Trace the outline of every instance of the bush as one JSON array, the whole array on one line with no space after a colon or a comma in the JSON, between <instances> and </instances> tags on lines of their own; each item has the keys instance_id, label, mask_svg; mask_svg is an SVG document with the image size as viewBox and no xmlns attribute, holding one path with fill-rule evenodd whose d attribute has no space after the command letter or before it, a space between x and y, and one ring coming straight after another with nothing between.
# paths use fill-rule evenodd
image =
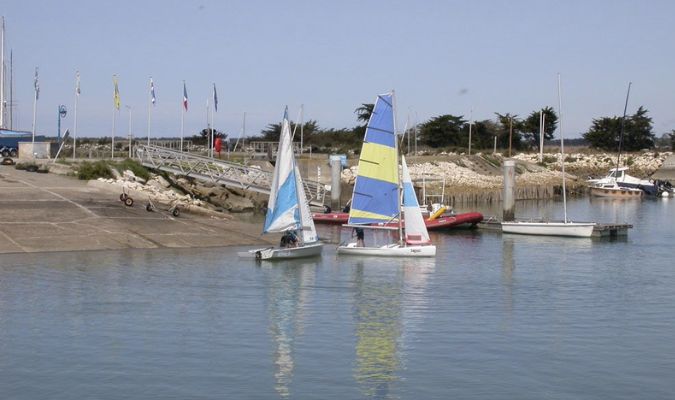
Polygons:
<instances>
[{"instance_id":1,"label":"bush","mask_svg":"<svg viewBox=\"0 0 675 400\"><path fill-rule=\"evenodd\" d=\"M553 156L545 155L542 159L542 164L546 165L547 164L555 163L557 162L557 158Z\"/></svg>"},{"instance_id":2,"label":"bush","mask_svg":"<svg viewBox=\"0 0 675 400\"><path fill-rule=\"evenodd\" d=\"M20 170L29 170L36 171L38 168L37 164L33 162L20 162L15 165L15 169Z\"/></svg>"},{"instance_id":3,"label":"bush","mask_svg":"<svg viewBox=\"0 0 675 400\"><path fill-rule=\"evenodd\" d=\"M107 162L103 160L101 160L93 163L89 162L84 162L79 166L78 171L78 178L81 180L90 180L100 178L113 178L113 175L111 171Z\"/></svg>"},{"instance_id":4,"label":"bush","mask_svg":"<svg viewBox=\"0 0 675 400\"><path fill-rule=\"evenodd\" d=\"M121 174L126 170L133 171L134 175L145 180L146 181L150 179L150 175L149 171L138 162L134 160L128 158L116 164L115 167Z\"/></svg>"}]
</instances>

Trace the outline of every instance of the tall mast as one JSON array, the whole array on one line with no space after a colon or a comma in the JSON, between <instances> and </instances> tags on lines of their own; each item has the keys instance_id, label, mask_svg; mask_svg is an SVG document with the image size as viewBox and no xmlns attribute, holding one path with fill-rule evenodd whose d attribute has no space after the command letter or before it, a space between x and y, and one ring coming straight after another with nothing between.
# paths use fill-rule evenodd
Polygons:
<instances>
[{"instance_id":1,"label":"tall mast","mask_svg":"<svg viewBox=\"0 0 675 400\"><path fill-rule=\"evenodd\" d=\"M632 83L633 82L629 82L625 103L625 105L621 125L619 142L618 155L617 162L615 170L615 181L618 174L618 170L620 166L620 159L621 155L623 138L624 134L625 122L627 110L627 106L629 98L630 90Z\"/></svg>"},{"instance_id":2,"label":"tall mast","mask_svg":"<svg viewBox=\"0 0 675 400\"><path fill-rule=\"evenodd\" d=\"M395 152L396 156L395 160L396 170L396 174L398 179L397 186L398 194L397 198L398 214L399 236L399 245L403 246L403 218L401 206L401 202L402 198L401 193L401 181L398 168L399 167L398 141L396 127L397 127L396 120L396 99L395 92L396 91L392 90L392 105L393 125L393 129L395 148Z\"/></svg>"},{"instance_id":3,"label":"tall mast","mask_svg":"<svg viewBox=\"0 0 675 400\"><path fill-rule=\"evenodd\" d=\"M5 120L5 107L6 103L5 96L5 61L4 56L5 34L5 29L4 16L2 16L0 22L1 25L0 30L0 128L4 128L6 123Z\"/></svg>"},{"instance_id":4,"label":"tall mast","mask_svg":"<svg viewBox=\"0 0 675 400\"><path fill-rule=\"evenodd\" d=\"M14 106L13 95L13 52L14 51L10 50L10 64L9 87L9 113L8 111L9 119L8 117L9 125L9 130L13 129L13 110Z\"/></svg>"},{"instance_id":5,"label":"tall mast","mask_svg":"<svg viewBox=\"0 0 675 400\"><path fill-rule=\"evenodd\" d=\"M562 115L561 90L560 75L558 72L558 94L560 129L561 151L562 160L561 158L562 182L563 201L564 211L564 223L567 223L567 216L566 193L565 165L564 139L563 126L562 122L563 120Z\"/></svg>"}]
</instances>

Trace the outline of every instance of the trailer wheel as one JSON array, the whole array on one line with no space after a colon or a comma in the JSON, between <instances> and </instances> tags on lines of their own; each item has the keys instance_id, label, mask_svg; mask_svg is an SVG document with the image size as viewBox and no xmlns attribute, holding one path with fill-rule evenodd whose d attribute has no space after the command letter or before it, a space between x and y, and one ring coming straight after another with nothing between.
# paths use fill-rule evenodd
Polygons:
<instances>
[{"instance_id":1,"label":"trailer wheel","mask_svg":"<svg viewBox=\"0 0 675 400\"><path fill-rule=\"evenodd\" d=\"M133 206L133 202L134 202L132 198L127 196L124 201L124 204L129 207Z\"/></svg>"},{"instance_id":2,"label":"trailer wheel","mask_svg":"<svg viewBox=\"0 0 675 400\"><path fill-rule=\"evenodd\" d=\"M153 209L152 205L148 203L146 206L146 211L151 212L153 211Z\"/></svg>"},{"instance_id":3,"label":"trailer wheel","mask_svg":"<svg viewBox=\"0 0 675 400\"><path fill-rule=\"evenodd\" d=\"M9 153L10 157L15 157L13 158L17 157L18 154L16 149L11 149Z\"/></svg>"},{"instance_id":4,"label":"trailer wheel","mask_svg":"<svg viewBox=\"0 0 675 400\"><path fill-rule=\"evenodd\" d=\"M178 208L176 207L174 207L172 211L172 215L175 217L178 217L180 214L180 212Z\"/></svg>"},{"instance_id":5,"label":"trailer wheel","mask_svg":"<svg viewBox=\"0 0 675 400\"><path fill-rule=\"evenodd\" d=\"M125 193L121 193L119 197L120 201L124 202L127 198L128 197Z\"/></svg>"},{"instance_id":6,"label":"trailer wheel","mask_svg":"<svg viewBox=\"0 0 675 400\"><path fill-rule=\"evenodd\" d=\"M3 149L1 153L2 157L8 157L10 153L9 152L7 149Z\"/></svg>"}]
</instances>

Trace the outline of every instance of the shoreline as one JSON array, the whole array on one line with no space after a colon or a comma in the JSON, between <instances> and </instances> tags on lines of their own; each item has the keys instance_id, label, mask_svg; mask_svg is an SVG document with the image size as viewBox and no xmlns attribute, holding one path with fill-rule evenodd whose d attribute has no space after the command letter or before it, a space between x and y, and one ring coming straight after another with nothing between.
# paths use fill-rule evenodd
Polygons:
<instances>
[{"instance_id":1,"label":"shoreline","mask_svg":"<svg viewBox=\"0 0 675 400\"><path fill-rule=\"evenodd\" d=\"M0 226L0 254L104 250L171 248L197 248L235 246L257 246L277 243L277 236L260 237L260 226L242 220L231 214L223 214L221 218L185 212L175 219L167 211L146 212L145 203L140 199L131 207L125 206L119 199L119 193L90 185L85 181L52 173L42 174L17 170L12 166L0 166L0 210L4 218Z\"/></svg>"}]
</instances>

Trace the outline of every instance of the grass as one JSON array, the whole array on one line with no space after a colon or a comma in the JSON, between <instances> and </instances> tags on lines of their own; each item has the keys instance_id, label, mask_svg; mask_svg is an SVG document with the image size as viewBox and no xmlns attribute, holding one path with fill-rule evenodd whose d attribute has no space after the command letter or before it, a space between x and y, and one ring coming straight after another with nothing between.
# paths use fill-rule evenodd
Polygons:
<instances>
[{"instance_id":1,"label":"grass","mask_svg":"<svg viewBox=\"0 0 675 400\"><path fill-rule=\"evenodd\" d=\"M15 169L20 170L25 170L33 168L37 169L37 164L33 162L20 162L15 165Z\"/></svg>"},{"instance_id":2,"label":"grass","mask_svg":"<svg viewBox=\"0 0 675 400\"><path fill-rule=\"evenodd\" d=\"M126 159L120 162L114 162L106 160L101 160L94 162L82 162L79 167L77 175L80 180L89 180L101 178L115 178L110 168L113 168L121 173L127 170L133 171L134 175L147 181L150 177L150 172L137 161L130 159Z\"/></svg>"}]
</instances>

